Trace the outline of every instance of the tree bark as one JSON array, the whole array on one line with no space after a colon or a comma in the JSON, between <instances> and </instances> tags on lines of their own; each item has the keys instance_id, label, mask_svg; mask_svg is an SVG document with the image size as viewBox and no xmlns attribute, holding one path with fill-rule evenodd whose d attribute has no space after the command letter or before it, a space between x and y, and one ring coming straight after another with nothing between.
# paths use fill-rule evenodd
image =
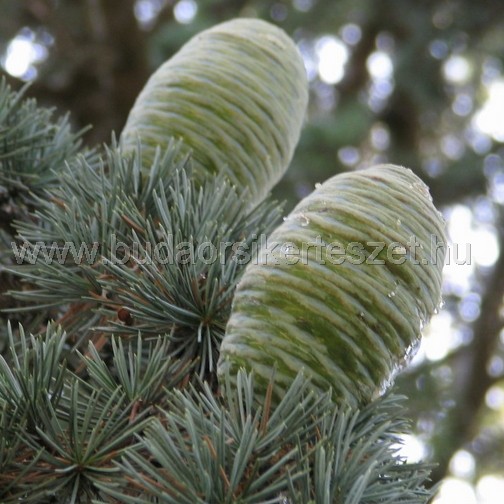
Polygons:
<instances>
[{"instance_id":1,"label":"tree bark","mask_svg":"<svg viewBox=\"0 0 504 504\"><path fill-rule=\"evenodd\" d=\"M64 3L58 7L52 2L40 0L26 2L22 20L28 25L34 27L43 26L55 37L55 44L49 48L51 58L41 68L41 75L32 85L29 95L37 97L41 105L57 106L61 113L71 112L71 118L77 128L94 126L85 136L86 143L92 144L110 141L111 130L119 133L136 97L148 78L150 71L147 54L146 33L140 29L133 12L135 0L88 0L84 2Z\"/></svg>"},{"instance_id":2,"label":"tree bark","mask_svg":"<svg viewBox=\"0 0 504 504\"><path fill-rule=\"evenodd\" d=\"M458 353L452 367L454 371L454 407L449 411L447 416L434 440L434 461L438 464L431 476L432 482L436 483L447 475L450 461L455 452L473 440L477 433L481 409L484 405L486 393L496 380L488 371L488 365L499 341L500 332L504 326L504 322L501 314L504 292L504 217L502 210L498 228L499 244L501 252L492 272L486 279L486 287L481 304L481 315L473 325L473 338L471 344Z\"/></svg>"}]
</instances>

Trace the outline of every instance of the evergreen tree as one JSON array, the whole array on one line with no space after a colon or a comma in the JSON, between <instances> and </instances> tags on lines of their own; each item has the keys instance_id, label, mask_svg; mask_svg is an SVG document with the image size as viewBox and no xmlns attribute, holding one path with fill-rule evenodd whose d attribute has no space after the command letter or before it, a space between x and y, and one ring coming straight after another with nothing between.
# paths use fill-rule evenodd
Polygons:
<instances>
[{"instance_id":1,"label":"evergreen tree","mask_svg":"<svg viewBox=\"0 0 504 504\"><path fill-rule=\"evenodd\" d=\"M407 463L399 454L401 435L409 432L402 398L386 391L394 373L406 362L418 340L421 327L438 306L444 250L442 223L422 182L408 170L388 165L332 178L317 188L278 226L283 208L266 194L286 170L299 136L307 99L306 80L299 54L283 32L261 21L241 20L218 25L195 38L153 76L136 103L119 141L93 151L82 149L66 118L54 121L51 113L3 85L0 89L0 196L3 202L1 267L2 291L9 289L11 304L4 330L5 348L0 359L0 502L153 503L424 503L433 495L426 487L430 466ZM362 243L358 254L343 253L344 263L326 264L311 256L293 265L289 253L316 237L345 244ZM260 238L272 235L282 245L270 254ZM428 248L432 234L441 240L433 255ZM418 251L405 243L410 234L418 237ZM372 242L395 246L378 252ZM381 261L376 269L369 258Z\"/></svg>"}]
</instances>

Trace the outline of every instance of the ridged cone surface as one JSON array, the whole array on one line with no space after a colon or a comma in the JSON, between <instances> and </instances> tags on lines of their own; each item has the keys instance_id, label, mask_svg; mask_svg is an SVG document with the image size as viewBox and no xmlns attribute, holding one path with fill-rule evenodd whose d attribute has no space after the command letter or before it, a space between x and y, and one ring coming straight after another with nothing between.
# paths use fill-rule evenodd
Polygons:
<instances>
[{"instance_id":1,"label":"ridged cone surface","mask_svg":"<svg viewBox=\"0 0 504 504\"><path fill-rule=\"evenodd\" d=\"M226 171L228 177L240 190L247 189L249 202L260 202L287 169L298 141L308 102L308 85L303 60L295 44L280 28L261 20L244 18L229 21L215 26L195 36L153 74L139 96L130 113L121 136L121 145L124 152L134 152L140 137L146 168L153 162L156 146L166 147L171 137L180 138L192 153L195 176L203 180L208 173Z\"/></svg>"},{"instance_id":2,"label":"ridged cone surface","mask_svg":"<svg viewBox=\"0 0 504 504\"><path fill-rule=\"evenodd\" d=\"M319 186L314 192L301 201L285 220L268 238L266 247L261 248L257 258L248 265L236 291L231 315L222 345L218 372L221 377L227 371L235 372L241 367L254 371L258 380L265 386L276 368L276 396L280 396L301 368L311 377L314 387L322 390L333 389L335 399L353 405L363 404L384 391L396 373L415 354L423 326L439 306L446 244L443 219L433 204L427 187L411 170L393 165L380 165L369 169L337 175Z\"/></svg>"}]
</instances>

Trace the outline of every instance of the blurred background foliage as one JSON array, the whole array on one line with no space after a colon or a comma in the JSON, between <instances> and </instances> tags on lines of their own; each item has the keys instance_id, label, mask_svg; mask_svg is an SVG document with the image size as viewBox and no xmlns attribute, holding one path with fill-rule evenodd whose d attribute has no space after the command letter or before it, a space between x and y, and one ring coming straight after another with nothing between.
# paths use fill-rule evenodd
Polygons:
<instances>
[{"instance_id":1,"label":"blurred background foliage","mask_svg":"<svg viewBox=\"0 0 504 504\"><path fill-rule=\"evenodd\" d=\"M504 11L500 0L213 0L0 0L0 69L15 90L30 82L29 95L37 98L40 105L55 107L59 115L71 111L71 120L76 129L93 125L83 138L89 146L109 142L112 130L119 134L134 100L151 72L195 33L216 23L237 16L261 17L282 27L294 38L303 56L311 87L311 101L305 128L290 170L275 190L275 195L288 201L286 211L318 183L339 172L388 161L410 167L430 186L434 201L446 217L451 249L445 268L444 306L425 330L424 342L409 368L397 379L398 389L409 396L410 412L416 423L416 435L406 440L405 451L411 459L425 458L438 462L432 481L443 481L435 503L500 503L504 489L504 223L503 219L504 191ZM9 210L0 186L0 215ZM8 302L0 296L0 307Z\"/></svg>"}]
</instances>

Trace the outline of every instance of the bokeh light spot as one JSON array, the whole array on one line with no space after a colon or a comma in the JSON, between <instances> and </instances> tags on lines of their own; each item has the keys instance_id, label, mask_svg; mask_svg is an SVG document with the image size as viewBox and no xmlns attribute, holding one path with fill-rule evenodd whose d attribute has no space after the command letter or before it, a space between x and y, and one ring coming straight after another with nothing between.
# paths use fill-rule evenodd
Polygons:
<instances>
[{"instance_id":1,"label":"bokeh light spot","mask_svg":"<svg viewBox=\"0 0 504 504\"><path fill-rule=\"evenodd\" d=\"M192 22L196 15L198 10L198 6L194 0L179 0L175 5L173 9L173 13L176 21L182 24L188 24Z\"/></svg>"},{"instance_id":2,"label":"bokeh light spot","mask_svg":"<svg viewBox=\"0 0 504 504\"><path fill-rule=\"evenodd\" d=\"M328 84L335 84L343 79L346 64L348 60L349 54L348 48L339 38L331 36L324 36L317 41L315 48L316 53L318 57L318 72L321 80Z\"/></svg>"}]
</instances>

